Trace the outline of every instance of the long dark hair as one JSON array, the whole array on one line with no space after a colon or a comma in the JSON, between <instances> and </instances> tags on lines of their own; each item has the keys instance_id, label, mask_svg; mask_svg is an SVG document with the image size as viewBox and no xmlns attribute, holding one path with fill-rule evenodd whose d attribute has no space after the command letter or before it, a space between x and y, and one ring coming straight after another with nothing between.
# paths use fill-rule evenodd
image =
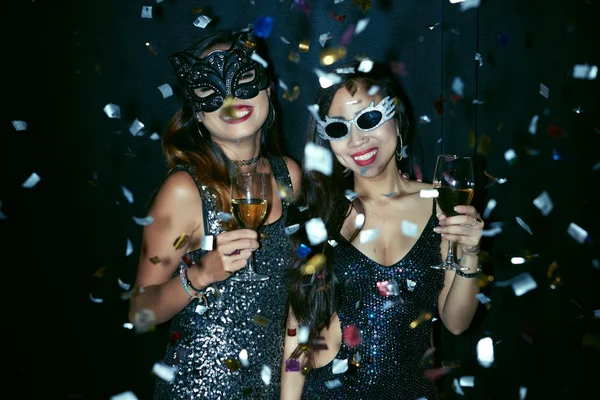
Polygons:
<instances>
[{"instance_id":1,"label":"long dark hair","mask_svg":"<svg viewBox=\"0 0 600 400\"><path fill-rule=\"evenodd\" d=\"M310 247L312 253L307 257L295 256L292 264L286 273L289 285L288 304L299 324L309 326L309 349L312 341L324 328L328 328L333 314L336 308L335 301L340 298L341 286L334 272L331 260L333 248L327 241L315 246L310 246L305 230L301 229L291 237L295 249L302 245ZM363 85L367 90L375 85L379 87L378 92L382 98L388 96L397 99L397 103L395 119L404 143L408 149L409 157L396 158L397 166L404 173L408 173L411 179L415 179L414 166L417 162L410 133L413 121L412 109L404 90L392 72L385 65L376 63L369 72L358 72L359 62L337 68L353 68L354 73L339 74L342 81L327 88L321 88L317 90L315 101L319 108L319 116L323 121L338 89L345 87L352 93ZM353 190L354 186L353 174L344 173L344 168L333 156L333 172L329 176L317 171L309 171L304 174L302 183L303 193L300 202L307 209L303 213L303 221L318 217L322 219L326 227L330 239L334 238L340 233L345 219L353 209L360 213L365 213L363 201L358 197L351 202L345 195L346 190ZM329 141L321 138L316 131L316 120L311 116L308 127L307 142L311 142L331 150ZM326 260L323 268L314 274L307 274L305 266L308 258L315 254L323 254ZM350 239L351 242L360 230L356 230ZM399 143L397 153L401 151ZM299 356L298 351L293 356Z\"/></svg>"},{"instance_id":2,"label":"long dark hair","mask_svg":"<svg viewBox=\"0 0 600 400\"><path fill-rule=\"evenodd\" d=\"M189 104L184 103L171 118L166 131L162 138L162 147L169 169L179 165L187 165L195 168L198 180L212 189L217 197L217 207L222 210L229 210L229 195L230 179L228 159L220 147L213 142L209 131L197 120L195 111ZM262 128L261 143L261 152L263 156L284 154L283 142L279 134L278 124L275 118L277 105L276 98L276 81L272 63L268 62L267 73L269 77L271 93L269 114ZM206 50L219 44L230 45L238 38L239 32L229 31L218 31L204 36L192 44L198 56ZM260 37L256 37L256 52L265 60L269 60L265 42Z\"/></svg>"}]
</instances>

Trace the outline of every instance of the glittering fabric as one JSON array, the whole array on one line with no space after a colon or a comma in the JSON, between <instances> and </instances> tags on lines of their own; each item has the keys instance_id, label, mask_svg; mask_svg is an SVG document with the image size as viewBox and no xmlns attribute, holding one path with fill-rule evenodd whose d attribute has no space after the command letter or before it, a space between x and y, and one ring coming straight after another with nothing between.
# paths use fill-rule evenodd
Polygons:
<instances>
[{"instance_id":1,"label":"glittering fabric","mask_svg":"<svg viewBox=\"0 0 600 400\"><path fill-rule=\"evenodd\" d=\"M433 318L437 313L437 300L443 285L444 272L429 267L441 262L440 250L440 236L432 231L438 220L432 216L415 244L405 257L393 265L384 266L371 260L339 235L337 239L338 244L334 249L334 267L340 283L336 291L336 307L343 332L351 325L358 329L362 338L359 345L351 348L343 341L339 352L335 358L342 366L347 362L350 366L346 372L333 374L334 361L321 368L311 370L306 377L302 399L391 399L414 400L423 396L429 400L438 399L434 382L424 377L424 371L430 367L421 360L427 349L431 347L432 325L431 320L421 322L414 329L410 327L412 322L419 319L423 312L428 312ZM387 290L392 286L381 282L397 282L397 290ZM359 366L353 366L352 360L357 358L357 353L360 358Z\"/></svg>"},{"instance_id":2,"label":"glittering fabric","mask_svg":"<svg viewBox=\"0 0 600 400\"><path fill-rule=\"evenodd\" d=\"M163 362L169 366L177 366L175 377L170 383L160 378L156 378L155 400L194 399L279 399L280 387L280 370L283 347L285 296L283 272L289 263L290 249L288 239L284 232L288 204L283 202L282 217L273 223L259 227L259 231L263 236L260 249L255 252L255 267L257 272L268 275L270 279L263 282L238 282L230 279L211 285L208 291L208 308L204 312L201 300L194 300L172 319L171 326L171 338L180 336L168 344ZM208 188L197 182L203 199L203 205L208 211L208 228L213 235L223 231L216 217L215 198ZM269 157L274 175L278 182L291 188L291 181L285 162L280 157ZM188 253L192 261L199 259L205 252L199 250ZM241 350L246 350L248 366L243 366L239 358ZM270 376L270 381L265 382L262 376Z\"/></svg>"}]
</instances>

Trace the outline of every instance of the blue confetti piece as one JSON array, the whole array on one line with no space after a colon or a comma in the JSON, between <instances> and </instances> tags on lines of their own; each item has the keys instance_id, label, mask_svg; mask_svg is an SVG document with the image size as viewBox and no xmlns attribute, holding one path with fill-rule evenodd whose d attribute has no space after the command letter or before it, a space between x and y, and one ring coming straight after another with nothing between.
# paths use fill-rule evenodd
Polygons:
<instances>
[{"instance_id":1,"label":"blue confetti piece","mask_svg":"<svg viewBox=\"0 0 600 400\"><path fill-rule=\"evenodd\" d=\"M270 36L274 23L274 19L269 16L264 17L257 17L253 26L254 32L258 37L266 38Z\"/></svg>"},{"instance_id":2,"label":"blue confetti piece","mask_svg":"<svg viewBox=\"0 0 600 400\"><path fill-rule=\"evenodd\" d=\"M296 249L296 253L300 258L304 258L311 253L311 251L309 247L304 244L300 244L300 246Z\"/></svg>"}]
</instances>

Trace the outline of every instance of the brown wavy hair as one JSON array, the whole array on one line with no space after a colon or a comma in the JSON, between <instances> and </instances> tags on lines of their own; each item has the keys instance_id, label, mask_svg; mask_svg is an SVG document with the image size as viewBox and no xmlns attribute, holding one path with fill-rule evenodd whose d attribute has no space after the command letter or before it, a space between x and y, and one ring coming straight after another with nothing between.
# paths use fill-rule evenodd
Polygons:
<instances>
[{"instance_id":1,"label":"brown wavy hair","mask_svg":"<svg viewBox=\"0 0 600 400\"><path fill-rule=\"evenodd\" d=\"M219 146L212 141L210 133L201 122L196 119L196 111L185 101L170 120L165 133L161 139L162 148L169 168L173 168L178 165L186 165L194 168L198 180L211 189L217 198L217 207L221 210L230 210L229 192L230 188L230 171L228 159ZM279 128L275 117L277 104L273 99L277 99L274 69L269 61L267 69L271 93L269 100L270 104L268 117L262 127L261 144L261 152L263 156L284 154L283 142L279 134ZM230 45L234 43L239 33L232 31L220 31L206 35L193 43L199 54L219 44ZM256 51L263 59L268 60L266 44L260 37L256 37Z\"/></svg>"}]
</instances>

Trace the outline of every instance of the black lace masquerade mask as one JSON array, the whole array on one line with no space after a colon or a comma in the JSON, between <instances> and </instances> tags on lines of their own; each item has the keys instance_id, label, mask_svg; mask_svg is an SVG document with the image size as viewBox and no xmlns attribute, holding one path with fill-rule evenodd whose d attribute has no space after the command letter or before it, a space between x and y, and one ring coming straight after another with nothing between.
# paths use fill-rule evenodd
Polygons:
<instances>
[{"instance_id":1,"label":"black lace masquerade mask","mask_svg":"<svg viewBox=\"0 0 600 400\"><path fill-rule=\"evenodd\" d=\"M262 90L268 88L269 80L266 71L260 63L252 59L252 55L256 46L255 38L251 30L241 33L228 50L215 50L201 59L199 49L194 44L182 51L173 54L169 58L182 86L182 90L188 104L196 111L213 112L221 107L226 97L230 96L242 99L254 98Z\"/></svg>"}]
</instances>

